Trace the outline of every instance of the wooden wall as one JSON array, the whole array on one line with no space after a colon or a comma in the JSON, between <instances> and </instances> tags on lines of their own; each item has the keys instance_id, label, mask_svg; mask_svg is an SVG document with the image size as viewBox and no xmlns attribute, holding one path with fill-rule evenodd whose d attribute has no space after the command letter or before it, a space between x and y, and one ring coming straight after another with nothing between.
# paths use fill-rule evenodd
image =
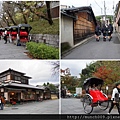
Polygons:
<instances>
[{"instance_id":1,"label":"wooden wall","mask_svg":"<svg viewBox=\"0 0 120 120\"><path fill-rule=\"evenodd\" d=\"M77 20L75 21L74 22L74 44L78 43L79 42L83 39L87 37L89 35L93 34L95 31L95 22L94 24L93 19L91 15L86 12L80 12L82 13L77 13L76 16L77 16Z\"/></svg>"}]
</instances>

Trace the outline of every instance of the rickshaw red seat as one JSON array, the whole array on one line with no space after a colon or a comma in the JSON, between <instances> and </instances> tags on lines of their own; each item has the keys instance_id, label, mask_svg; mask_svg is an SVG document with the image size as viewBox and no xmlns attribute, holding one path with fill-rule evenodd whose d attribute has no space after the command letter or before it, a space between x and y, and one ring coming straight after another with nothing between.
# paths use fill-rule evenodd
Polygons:
<instances>
[{"instance_id":1,"label":"rickshaw red seat","mask_svg":"<svg viewBox=\"0 0 120 120\"><path fill-rule=\"evenodd\" d=\"M92 97L93 97L92 102L95 103L99 101L105 101L109 99L107 98L103 95L101 91L97 90L90 90L89 92Z\"/></svg>"},{"instance_id":2,"label":"rickshaw red seat","mask_svg":"<svg viewBox=\"0 0 120 120\"><path fill-rule=\"evenodd\" d=\"M10 34L10 31L8 31L7 34Z\"/></svg>"},{"instance_id":3,"label":"rickshaw red seat","mask_svg":"<svg viewBox=\"0 0 120 120\"><path fill-rule=\"evenodd\" d=\"M28 32L24 31L20 31L20 36L28 36Z\"/></svg>"},{"instance_id":4,"label":"rickshaw red seat","mask_svg":"<svg viewBox=\"0 0 120 120\"><path fill-rule=\"evenodd\" d=\"M11 35L17 35L17 32L11 32Z\"/></svg>"}]
</instances>

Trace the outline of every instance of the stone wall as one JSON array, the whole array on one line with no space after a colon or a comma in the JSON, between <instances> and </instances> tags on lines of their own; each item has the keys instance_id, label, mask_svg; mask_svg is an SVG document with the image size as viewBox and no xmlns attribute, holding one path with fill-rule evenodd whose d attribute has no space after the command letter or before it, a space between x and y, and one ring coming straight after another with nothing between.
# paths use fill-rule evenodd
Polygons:
<instances>
[{"instance_id":1,"label":"stone wall","mask_svg":"<svg viewBox=\"0 0 120 120\"><path fill-rule=\"evenodd\" d=\"M54 47L57 47L58 49L59 45L59 35L55 35L43 34L30 34L30 40L38 43L44 43L48 45L50 45Z\"/></svg>"}]
</instances>

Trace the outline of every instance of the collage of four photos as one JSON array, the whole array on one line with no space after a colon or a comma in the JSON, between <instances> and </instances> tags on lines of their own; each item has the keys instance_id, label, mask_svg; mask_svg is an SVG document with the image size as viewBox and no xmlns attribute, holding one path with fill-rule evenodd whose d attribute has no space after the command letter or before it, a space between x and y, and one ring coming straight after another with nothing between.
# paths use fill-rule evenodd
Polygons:
<instances>
[{"instance_id":1,"label":"collage of four photos","mask_svg":"<svg viewBox=\"0 0 120 120\"><path fill-rule=\"evenodd\" d=\"M6 1L2 0L0 3L0 71L0 114L51 114L49 115L58 114L63 115L67 114L86 115L90 114L94 115L98 114L105 115L115 114L120 115L120 44L120 0L85 0L83 1L79 0L71 1L73 0L43 1Z\"/></svg>"}]
</instances>

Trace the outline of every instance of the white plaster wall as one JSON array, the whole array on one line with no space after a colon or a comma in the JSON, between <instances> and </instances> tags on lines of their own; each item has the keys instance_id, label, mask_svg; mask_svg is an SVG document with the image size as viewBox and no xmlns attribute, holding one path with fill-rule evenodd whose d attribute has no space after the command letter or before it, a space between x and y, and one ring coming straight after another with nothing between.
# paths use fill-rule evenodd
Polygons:
<instances>
[{"instance_id":1,"label":"white plaster wall","mask_svg":"<svg viewBox=\"0 0 120 120\"><path fill-rule=\"evenodd\" d=\"M21 91L21 99L25 99L23 97L23 93Z\"/></svg>"},{"instance_id":2,"label":"white plaster wall","mask_svg":"<svg viewBox=\"0 0 120 120\"><path fill-rule=\"evenodd\" d=\"M8 92L4 92L4 96L6 99L4 100L9 100L8 97Z\"/></svg>"},{"instance_id":3,"label":"white plaster wall","mask_svg":"<svg viewBox=\"0 0 120 120\"><path fill-rule=\"evenodd\" d=\"M73 19L69 17L65 16L61 16L61 43L66 42L68 42L72 48L73 44L74 46L73 39Z\"/></svg>"}]
</instances>

